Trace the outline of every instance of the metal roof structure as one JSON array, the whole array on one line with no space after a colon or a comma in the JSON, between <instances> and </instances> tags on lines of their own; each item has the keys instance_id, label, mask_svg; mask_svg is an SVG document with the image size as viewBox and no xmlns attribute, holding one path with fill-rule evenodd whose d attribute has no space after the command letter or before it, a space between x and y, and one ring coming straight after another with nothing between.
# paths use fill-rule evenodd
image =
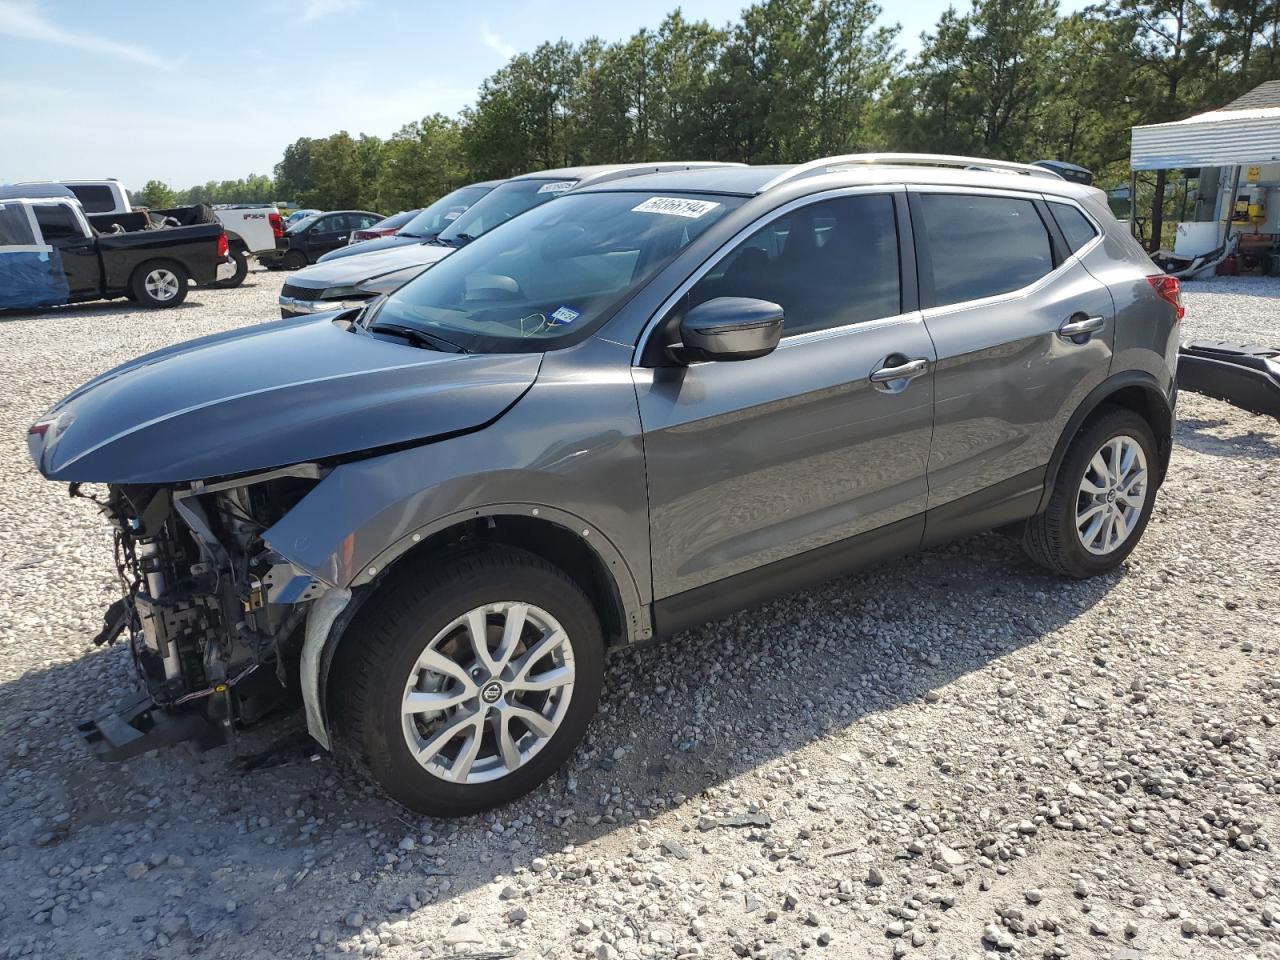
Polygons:
<instances>
[{"instance_id":1,"label":"metal roof structure","mask_svg":"<svg viewBox=\"0 0 1280 960\"><path fill-rule=\"evenodd\" d=\"M1152 170L1207 166L1219 167L1261 163L1280 160L1280 81L1267 81L1222 108L1173 122L1132 127L1130 167L1134 170Z\"/></svg>"}]
</instances>

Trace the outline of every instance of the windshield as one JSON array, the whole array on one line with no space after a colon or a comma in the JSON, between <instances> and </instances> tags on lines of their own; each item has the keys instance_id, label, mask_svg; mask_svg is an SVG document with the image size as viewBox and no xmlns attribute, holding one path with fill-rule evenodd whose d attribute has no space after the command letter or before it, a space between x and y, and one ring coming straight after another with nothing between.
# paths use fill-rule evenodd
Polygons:
<instances>
[{"instance_id":1,"label":"windshield","mask_svg":"<svg viewBox=\"0 0 1280 960\"><path fill-rule=\"evenodd\" d=\"M438 235L444 228L457 219L481 198L490 192L493 188L485 186L467 186L451 192L423 209L400 229L399 235L430 239Z\"/></svg>"},{"instance_id":2,"label":"windshield","mask_svg":"<svg viewBox=\"0 0 1280 960\"><path fill-rule=\"evenodd\" d=\"M561 195L575 186L576 180L522 179L508 182L497 187L455 220L440 234L439 240L456 245L466 243L512 218Z\"/></svg>"},{"instance_id":3,"label":"windshield","mask_svg":"<svg viewBox=\"0 0 1280 960\"><path fill-rule=\"evenodd\" d=\"M307 228L319 218L319 214L310 214L301 219L296 221L288 228L287 232L292 233L298 232Z\"/></svg>"},{"instance_id":4,"label":"windshield","mask_svg":"<svg viewBox=\"0 0 1280 960\"><path fill-rule=\"evenodd\" d=\"M743 202L743 198L689 194L657 195L647 192L577 193L523 215L517 221L458 250L393 293L369 320L371 328L408 328L473 352L514 352L549 349L555 341L589 329L607 317L697 236Z\"/></svg>"},{"instance_id":5,"label":"windshield","mask_svg":"<svg viewBox=\"0 0 1280 960\"><path fill-rule=\"evenodd\" d=\"M375 223L371 226L364 229L375 230L393 229L401 227L407 224L419 211L413 210L411 211L402 211L387 217Z\"/></svg>"}]
</instances>

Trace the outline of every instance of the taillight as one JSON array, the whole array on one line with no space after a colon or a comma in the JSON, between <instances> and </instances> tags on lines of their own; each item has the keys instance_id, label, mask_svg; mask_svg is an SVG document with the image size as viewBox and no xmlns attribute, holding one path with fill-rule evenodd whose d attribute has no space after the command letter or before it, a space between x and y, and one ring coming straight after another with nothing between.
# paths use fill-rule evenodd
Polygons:
<instances>
[{"instance_id":1,"label":"taillight","mask_svg":"<svg viewBox=\"0 0 1280 960\"><path fill-rule=\"evenodd\" d=\"M227 256L229 251L229 246L226 234L223 232L218 236L217 253L218 257L223 258Z\"/></svg>"},{"instance_id":2,"label":"taillight","mask_svg":"<svg viewBox=\"0 0 1280 960\"><path fill-rule=\"evenodd\" d=\"M281 238L284 234L284 224L283 219L278 212L272 212L267 215L275 238Z\"/></svg>"},{"instance_id":3,"label":"taillight","mask_svg":"<svg viewBox=\"0 0 1280 960\"><path fill-rule=\"evenodd\" d=\"M1163 300L1175 307L1177 320L1184 319L1185 309L1181 296L1181 284L1178 278L1163 274L1147 277L1148 281L1156 294Z\"/></svg>"}]
</instances>

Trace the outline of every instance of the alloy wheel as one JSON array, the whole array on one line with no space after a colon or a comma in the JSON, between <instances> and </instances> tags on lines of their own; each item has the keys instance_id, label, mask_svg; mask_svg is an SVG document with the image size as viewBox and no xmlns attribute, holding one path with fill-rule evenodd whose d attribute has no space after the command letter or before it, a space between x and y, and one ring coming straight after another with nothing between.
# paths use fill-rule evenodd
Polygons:
<instances>
[{"instance_id":1,"label":"alloy wheel","mask_svg":"<svg viewBox=\"0 0 1280 960\"><path fill-rule=\"evenodd\" d=\"M496 780L522 767L551 740L566 715L573 692L574 664L572 645L561 625L546 611L529 604L505 601L474 608L446 625L428 643L411 670L405 686L401 707L404 737L413 757L431 774L449 782L471 784Z\"/></svg>"},{"instance_id":2,"label":"alloy wheel","mask_svg":"<svg viewBox=\"0 0 1280 960\"><path fill-rule=\"evenodd\" d=\"M1134 437L1122 435L1107 440L1089 461L1079 487L1075 523L1080 542L1089 553L1100 556L1113 552L1127 540L1142 514L1149 487L1149 476L1146 457L1142 447Z\"/></svg>"},{"instance_id":3,"label":"alloy wheel","mask_svg":"<svg viewBox=\"0 0 1280 960\"><path fill-rule=\"evenodd\" d=\"M180 285L178 278L171 270L164 268L155 268L148 273L144 280L144 285L149 295L158 301L165 301L173 299L179 293Z\"/></svg>"}]
</instances>

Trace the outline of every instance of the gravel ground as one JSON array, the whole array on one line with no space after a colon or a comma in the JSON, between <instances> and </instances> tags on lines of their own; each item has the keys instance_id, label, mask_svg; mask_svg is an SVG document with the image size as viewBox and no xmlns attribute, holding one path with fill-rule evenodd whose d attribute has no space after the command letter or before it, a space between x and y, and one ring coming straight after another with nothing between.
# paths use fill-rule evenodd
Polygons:
<instances>
[{"instance_id":1,"label":"gravel ground","mask_svg":"<svg viewBox=\"0 0 1280 960\"><path fill-rule=\"evenodd\" d=\"M601 714L573 763L555 781L495 815L452 822L415 818L341 776L327 757L285 752L279 765L244 774L226 751L170 750L114 766L91 762L72 726L116 700L128 674L126 651L89 646L115 587L99 519L28 464L22 433L45 407L96 372L159 345L273 317L281 275L254 273L239 291L195 291L183 309L148 313L120 303L58 310L1 323L0 478L11 494L0 506L4 615L0 619L0 957L103 958L378 956L393 958L953 957L1280 958L1280 672L1280 542L1274 517L1280 480L1280 426L1211 400L1184 396L1173 466L1143 543L1120 572L1086 583L1056 581L1031 566L1006 539L985 536L905 559L617 657L608 670ZM1189 286L1188 336L1280 339L1280 281L1235 279ZM254 752L301 729L293 718L241 738L240 752Z\"/></svg>"}]
</instances>

